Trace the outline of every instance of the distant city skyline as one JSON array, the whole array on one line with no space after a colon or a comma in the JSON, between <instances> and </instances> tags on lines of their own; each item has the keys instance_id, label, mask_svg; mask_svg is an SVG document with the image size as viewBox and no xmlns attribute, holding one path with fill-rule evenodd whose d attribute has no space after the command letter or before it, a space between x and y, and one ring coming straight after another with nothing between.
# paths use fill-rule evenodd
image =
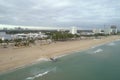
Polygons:
<instances>
[{"instance_id":1,"label":"distant city skyline","mask_svg":"<svg viewBox=\"0 0 120 80\"><path fill-rule=\"evenodd\" d=\"M27 26L48 26L52 28L53 27L63 27L68 28L74 26L78 27L82 29L103 28L105 24L106 26L115 25L119 27L120 23L119 24L120 18L120 10L119 12L120 6L120 1L118 0L0 0L0 24L16 25Z\"/></svg>"},{"instance_id":2,"label":"distant city skyline","mask_svg":"<svg viewBox=\"0 0 120 80\"><path fill-rule=\"evenodd\" d=\"M27 26L23 25L25 26L21 25L10 25L4 24L0 24L0 30L6 29L10 30L8 29L23 29L36 30L53 30L66 29L70 29L66 27L67 28L61 27L57 28L59 27L55 27L43 26Z\"/></svg>"},{"instance_id":3,"label":"distant city skyline","mask_svg":"<svg viewBox=\"0 0 120 80\"><path fill-rule=\"evenodd\" d=\"M78 30L89 30L100 29L104 30L102 29L107 29L111 27L112 26L116 26L119 31L120 29L120 28L115 25L103 25L102 27L98 27L88 28L90 27L86 28L82 28L78 26L74 26L64 27L60 26L62 27L48 26L33 26L19 25L12 25L4 24L0 24L0 30L5 30L3 29L10 30L21 29L25 30L29 29L27 30L59 30L57 31L62 30L71 30L73 27L77 29Z\"/></svg>"}]
</instances>

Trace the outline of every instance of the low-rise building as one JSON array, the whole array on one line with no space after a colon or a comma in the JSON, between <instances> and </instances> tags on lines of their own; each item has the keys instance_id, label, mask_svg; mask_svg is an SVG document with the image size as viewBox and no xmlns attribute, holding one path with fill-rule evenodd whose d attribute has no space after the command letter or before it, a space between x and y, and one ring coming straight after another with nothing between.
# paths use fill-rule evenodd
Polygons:
<instances>
[{"instance_id":1,"label":"low-rise building","mask_svg":"<svg viewBox=\"0 0 120 80\"><path fill-rule=\"evenodd\" d=\"M104 34L104 30L100 29L93 29L93 33L96 34Z\"/></svg>"},{"instance_id":2,"label":"low-rise building","mask_svg":"<svg viewBox=\"0 0 120 80\"><path fill-rule=\"evenodd\" d=\"M44 38L49 37L43 33L39 32L40 33L30 33L26 34L24 33L20 34L16 34L14 35L14 39L25 39L30 38L34 39L39 38Z\"/></svg>"},{"instance_id":3,"label":"low-rise building","mask_svg":"<svg viewBox=\"0 0 120 80\"><path fill-rule=\"evenodd\" d=\"M91 30L78 30L78 34L83 35L94 35L93 31Z\"/></svg>"},{"instance_id":4,"label":"low-rise building","mask_svg":"<svg viewBox=\"0 0 120 80\"><path fill-rule=\"evenodd\" d=\"M0 39L4 40L8 39L6 40L11 40L12 39L12 35L8 34L5 33L7 32L0 32Z\"/></svg>"}]
</instances>

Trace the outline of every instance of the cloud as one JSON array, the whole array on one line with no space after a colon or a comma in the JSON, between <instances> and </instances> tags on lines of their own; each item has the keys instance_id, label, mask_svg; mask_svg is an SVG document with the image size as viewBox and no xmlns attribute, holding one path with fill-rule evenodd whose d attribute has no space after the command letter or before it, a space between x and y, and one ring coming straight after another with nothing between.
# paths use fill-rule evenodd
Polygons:
<instances>
[{"instance_id":1,"label":"cloud","mask_svg":"<svg viewBox=\"0 0 120 80\"><path fill-rule=\"evenodd\" d=\"M120 1L118 0L90 0L92 1L86 0L0 0L0 24L5 24L22 25L28 25L45 26L69 26L80 26L82 27L87 26L85 27L100 26L106 24L106 25L115 24L120 25L119 20L120 22L120 10L119 12L120 6Z\"/></svg>"}]
</instances>

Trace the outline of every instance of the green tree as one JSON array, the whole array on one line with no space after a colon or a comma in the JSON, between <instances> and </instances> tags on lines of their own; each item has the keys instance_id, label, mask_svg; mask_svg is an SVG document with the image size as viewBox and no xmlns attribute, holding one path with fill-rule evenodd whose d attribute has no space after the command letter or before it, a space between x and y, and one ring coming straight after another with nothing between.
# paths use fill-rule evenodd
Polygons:
<instances>
[{"instance_id":1,"label":"green tree","mask_svg":"<svg viewBox=\"0 0 120 80\"><path fill-rule=\"evenodd\" d=\"M76 36L76 35L71 34L66 32L56 32L52 34L52 39L58 41L58 40L63 41L67 40Z\"/></svg>"},{"instance_id":2,"label":"green tree","mask_svg":"<svg viewBox=\"0 0 120 80\"><path fill-rule=\"evenodd\" d=\"M22 41L22 39L14 39L15 45L16 46L20 46L20 45Z\"/></svg>"},{"instance_id":3,"label":"green tree","mask_svg":"<svg viewBox=\"0 0 120 80\"><path fill-rule=\"evenodd\" d=\"M1 38L0 40L0 44L4 43L3 42Z\"/></svg>"},{"instance_id":4,"label":"green tree","mask_svg":"<svg viewBox=\"0 0 120 80\"><path fill-rule=\"evenodd\" d=\"M9 44L9 40L7 39L5 39L4 42L5 43L8 45Z\"/></svg>"}]
</instances>

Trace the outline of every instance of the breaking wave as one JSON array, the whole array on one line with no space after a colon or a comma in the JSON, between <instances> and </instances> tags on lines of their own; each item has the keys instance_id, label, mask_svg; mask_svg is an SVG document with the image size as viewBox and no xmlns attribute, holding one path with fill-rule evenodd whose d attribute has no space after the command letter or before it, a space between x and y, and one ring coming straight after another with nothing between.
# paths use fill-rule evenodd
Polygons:
<instances>
[{"instance_id":1,"label":"breaking wave","mask_svg":"<svg viewBox=\"0 0 120 80\"><path fill-rule=\"evenodd\" d=\"M40 73L32 77L25 78L28 80L32 80L38 77L44 76L44 75L48 74L49 71L47 71L43 73Z\"/></svg>"},{"instance_id":2,"label":"breaking wave","mask_svg":"<svg viewBox=\"0 0 120 80\"><path fill-rule=\"evenodd\" d=\"M100 47L101 46L105 44L98 44L100 45L96 45L92 47L91 48L91 49Z\"/></svg>"},{"instance_id":3,"label":"breaking wave","mask_svg":"<svg viewBox=\"0 0 120 80\"><path fill-rule=\"evenodd\" d=\"M27 77L26 80L34 80L36 78L41 77L47 74L51 71L55 72L56 71L56 67L52 69L44 72L43 73L39 73L31 77Z\"/></svg>"},{"instance_id":4,"label":"breaking wave","mask_svg":"<svg viewBox=\"0 0 120 80\"><path fill-rule=\"evenodd\" d=\"M36 62L43 61L51 61L49 59L45 58L40 58L36 60Z\"/></svg>"},{"instance_id":5,"label":"breaking wave","mask_svg":"<svg viewBox=\"0 0 120 80\"><path fill-rule=\"evenodd\" d=\"M98 49L93 52L94 53L98 53L103 51L103 49Z\"/></svg>"},{"instance_id":6,"label":"breaking wave","mask_svg":"<svg viewBox=\"0 0 120 80\"><path fill-rule=\"evenodd\" d=\"M54 59L56 59L66 56L68 54L66 54L59 56L55 56Z\"/></svg>"},{"instance_id":7,"label":"breaking wave","mask_svg":"<svg viewBox=\"0 0 120 80\"><path fill-rule=\"evenodd\" d=\"M116 44L112 42L112 43L107 44L108 46L112 46L116 45Z\"/></svg>"}]
</instances>

